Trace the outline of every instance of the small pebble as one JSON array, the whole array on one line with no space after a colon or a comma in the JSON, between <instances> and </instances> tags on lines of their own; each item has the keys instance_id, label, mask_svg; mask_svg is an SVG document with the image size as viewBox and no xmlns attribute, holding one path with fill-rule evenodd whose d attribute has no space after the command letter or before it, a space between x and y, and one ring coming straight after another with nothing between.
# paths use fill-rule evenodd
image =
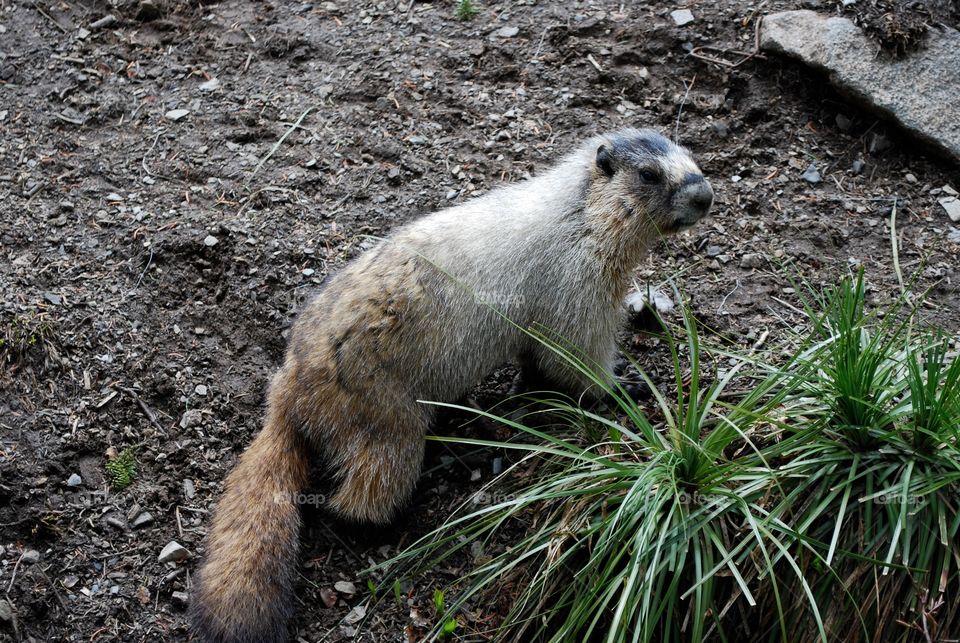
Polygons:
<instances>
[{"instance_id":1,"label":"small pebble","mask_svg":"<svg viewBox=\"0 0 960 643\"><path fill-rule=\"evenodd\" d=\"M174 591L171 595L174 601L183 605L187 605L189 602L189 595L187 592L179 591Z\"/></svg>"},{"instance_id":2,"label":"small pebble","mask_svg":"<svg viewBox=\"0 0 960 643\"><path fill-rule=\"evenodd\" d=\"M812 185L820 183L822 179L820 174L815 164L811 163L810 165L801 176L801 179L807 182Z\"/></svg>"},{"instance_id":3,"label":"small pebble","mask_svg":"<svg viewBox=\"0 0 960 643\"><path fill-rule=\"evenodd\" d=\"M939 199L938 202L943 208L945 210L951 221L955 223L960 222L960 200L955 196L947 196Z\"/></svg>"},{"instance_id":4,"label":"small pebble","mask_svg":"<svg viewBox=\"0 0 960 643\"><path fill-rule=\"evenodd\" d=\"M744 269L754 269L759 268L763 265L764 257L761 253L747 253L741 258L740 267Z\"/></svg>"},{"instance_id":5,"label":"small pebble","mask_svg":"<svg viewBox=\"0 0 960 643\"><path fill-rule=\"evenodd\" d=\"M161 551L158 557L159 563L174 562L184 560L189 557L189 553L185 548L175 541L170 541Z\"/></svg>"},{"instance_id":6,"label":"small pebble","mask_svg":"<svg viewBox=\"0 0 960 643\"><path fill-rule=\"evenodd\" d=\"M89 25L91 30L94 30L104 28L111 26L116 23L116 17L112 14L107 14L98 20L94 22Z\"/></svg>"},{"instance_id":7,"label":"small pebble","mask_svg":"<svg viewBox=\"0 0 960 643\"><path fill-rule=\"evenodd\" d=\"M366 607L362 605L357 605L344 617L343 622L348 625L352 625L357 623L363 619L366 615Z\"/></svg>"},{"instance_id":8,"label":"small pebble","mask_svg":"<svg viewBox=\"0 0 960 643\"><path fill-rule=\"evenodd\" d=\"M16 624L16 616L11 603L5 599L0 599L0 622Z\"/></svg>"},{"instance_id":9,"label":"small pebble","mask_svg":"<svg viewBox=\"0 0 960 643\"><path fill-rule=\"evenodd\" d=\"M208 392L208 387L202 384L198 384L195 388L195 393L199 396L207 396Z\"/></svg>"},{"instance_id":10,"label":"small pebble","mask_svg":"<svg viewBox=\"0 0 960 643\"><path fill-rule=\"evenodd\" d=\"M356 586L352 582L346 581L339 581L334 584L334 589L338 592L348 597L352 596L356 594Z\"/></svg>"},{"instance_id":11,"label":"small pebble","mask_svg":"<svg viewBox=\"0 0 960 643\"><path fill-rule=\"evenodd\" d=\"M514 26L504 26L497 30L496 33L497 36L505 38L511 38L515 36L519 33L519 28Z\"/></svg>"},{"instance_id":12,"label":"small pebble","mask_svg":"<svg viewBox=\"0 0 960 643\"><path fill-rule=\"evenodd\" d=\"M687 9L679 9L671 12L670 15L676 26L682 26L687 25L695 20L693 13Z\"/></svg>"},{"instance_id":13,"label":"small pebble","mask_svg":"<svg viewBox=\"0 0 960 643\"><path fill-rule=\"evenodd\" d=\"M162 12L159 6L151 0L141 0L138 6L137 19L144 22L155 20L162 16Z\"/></svg>"},{"instance_id":14,"label":"small pebble","mask_svg":"<svg viewBox=\"0 0 960 643\"><path fill-rule=\"evenodd\" d=\"M132 527L136 528L144 526L153 522L154 518L149 512L140 512L132 522Z\"/></svg>"},{"instance_id":15,"label":"small pebble","mask_svg":"<svg viewBox=\"0 0 960 643\"><path fill-rule=\"evenodd\" d=\"M82 483L82 477L75 473L70 475L66 482L67 486L72 487L79 487Z\"/></svg>"},{"instance_id":16,"label":"small pebble","mask_svg":"<svg viewBox=\"0 0 960 643\"><path fill-rule=\"evenodd\" d=\"M730 130L728 125L721 121L717 121L712 124L712 128L715 133L719 138L724 139L728 138L730 134Z\"/></svg>"},{"instance_id":17,"label":"small pebble","mask_svg":"<svg viewBox=\"0 0 960 643\"><path fill-rule=\"evenodd\" d=\"M218 238L212 235L208 235L203 239L203 244L207 247L212 247L218 244Z\"/></svg>"},{"instance_id":18,"label":"small pebble","mask_svg":"<svg viewBox=\"0 0 960 643\"><path fill-rule=\"evenodd\" d=\"M203 424L203 417L202 412L198 409L190 409L185 412L182 417L179 424L180 428L187 429Z\"/></svg>"},{"instance_id":19,"label":"small pebble","mask_svg":"<svg viewBox=\"0 0 960 643\"><path fill-rule=\"evenodd\" d=\"M185 479L183 482L183 486L184 496L189 500L193 499L195 495L195 486L194 482L190 479Z\"/></svg>"},{"instance_id":20,"label":"small pebble","mask_svg":"<svg viewBox=\"0 0 960 643\"><path fill-rule=\"evenodd\" d=\"M189 110L183 109L175 109L167 112L166 111L165 118L174 122L178 121L182 119L190 113Z\"/></svg>"},{"instance_id":21,"label":"small pebble","mask_svg":"<svg viewBox=\"0 0 960 643\"><path fill-rule=\"evenodd\" d=\"M28 550L23 553L21 560L23 563L34 564L40 561L40 555L39 551L35 550Z\"/></svg>"},{"instance_id":22,"label":"small pebble","mask_svg":"<svg viewBox=\"0 0 960 643\"><path fill-rule=\"evenodd\" d=\"M127 523L119 516L111 514L107 516L104 520L107 524L116 529L123 531L127 529Z\"/></svg>"}]
</instances>

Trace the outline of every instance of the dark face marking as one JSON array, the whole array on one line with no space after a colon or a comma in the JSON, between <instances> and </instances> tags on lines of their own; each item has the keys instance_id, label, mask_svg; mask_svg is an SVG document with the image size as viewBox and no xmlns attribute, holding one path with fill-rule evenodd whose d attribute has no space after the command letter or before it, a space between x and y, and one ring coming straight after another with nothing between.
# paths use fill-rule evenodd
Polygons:
<instances>
[{"instance_id":1,"label":"dark face marking","mask_svg":"<svg viewBox=\"0 0 960 643\"><path fill-rule=\"evenodd\" d=\"M661 135L654 132L642 131L633 136L627 136L617 135L610 141L615 155L628 161L644 157L648 158L667 155L673 145L670 141Z\"/></svg>"}]
</instances>

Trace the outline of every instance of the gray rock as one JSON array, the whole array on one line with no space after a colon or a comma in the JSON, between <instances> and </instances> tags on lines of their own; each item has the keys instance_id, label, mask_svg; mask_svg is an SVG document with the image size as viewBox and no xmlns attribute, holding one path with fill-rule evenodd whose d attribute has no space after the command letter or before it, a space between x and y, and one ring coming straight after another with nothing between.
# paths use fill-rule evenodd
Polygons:
<instances>
[{"instance_id":1,"label":"gray rock","mask_svg":"<svg viewBox=\"0 0 960 643\"><path fill-rule=\"evenodd\" d=\"M203 244L207 247L212 247L218 244L219 240L215 236L211 235L207 235L203 240Z\"/></svg>"},{"instance_id":2,"label":"gray rock","mask_svg":"<svg viewBox=\"0 0 960 643\"><path fill-rule=\"evenodd\" d=\"M511 38L515 36L519 33L519 28L514 26L504 26L499 29L495 32L496 36L507 38Z\"/></svg>"},{"instance_id":3,"label":"gray rock","mask_svg":"<svg viewBox=\"0 0 960 643\"><path fill-rule=\"evenodd\" d=\"M187 605L189 602L189 595L187 592L179 591L174 591L171 595L172 599L182 605Z\"/></svg>"},{"instance_id":4,"label":"gray rock","mask_svg":"<svg viewBox=\"0 0 960 643\"><path fill-rule=\"evenodd\" d=\"M762 49L791 56L826 72L837 89L883 116L895 121L919 138L936 147L960 163L960 104L955 90L960 84L960 69L956 52L960 50L960 32L946 27L929 31L925 47L898 60L877 55L878 46L851 21L841 17L825 17L811 11L802 10L776 13L764 17L760 36Z\"/></svg>"},{"instance_id":5,"label":"gray rock","mask_svg":"<svg viewBox=\"0 0 960 643\"><path fill-rule=\"evenodd\" d=\"M194 392L199 396L208 396L208 387L203 384L199 384L195 386Z\"/></svg>"},{"instance_id":6,"label":"gray rock","mask_svg":"<svg viewBox=\"0 0 960 643\"><path fill-rule=\"evenodd\" d=\"M344 617L343 622L348 625L352 625L357 623L364 619L366 615L366 607L362 605L357 605Z\"/></svg>"},{"instance_id":7,"label":"gray rock","mask_svg":"<svg viewBox=\"0 0 960 643\"><path fill-rule=\"evenodd\" d=\"M939 198L938 202L947 213L951 221L955 223L960 222L960 198L953 196L947 196Z\"/></svg>"},{"instance_id":8,"label":"gray rock","mask_svg":"<svg viewBox=\"0 0 960 643\"><path fill-rule=\"evenodd\" d=\"M170 541L161 551L158 557L159 563L174 562L184 560L189 557L189 553L185 548L175 541Z\"/></svg>"},{"instance_id":9,"label":"gray rock","mask_svg":"<svg viewBox=\"0 0 960 643\"><path fill-rule=\"evenodd\" d=\"M747 269L754 269L762 267L765 258L763 254L757 253L747 253L741 259L740 268Z\"/></svg>"},{"instance_id":10,"label":"gray rock","mask_svg":"<svg viewBox=\"0 0 960 643\"><path fill-rule=\"evenodd\" d=\"M70 475L66 482L68 487L79 487L82 483L82 479L80 475L75 473Z\"/></svg>"},{"instance_id":11,"label":"gray rock","mask_svg":"<svg viewBox=\"0 0 960 643\"><path fill-rule=\"evenodd\" d=\"M671 12L670 15L676 26L683 26L689 24L695 20L694 16L689 9L679 9Z\"/></svg>"},{"instance_id":12,"label":"gray rock","mask_svg":"<svg viewBox=\"0 0 960 643\"><path fill-rule=\"evenodd\" d=\"M801 176L801 179L813 185L820 183L822 179L820 174L815 164L811 163Z\"/></svg>"},{"instance_id":13,"label":"gray rock","mask_svg":"<svg viewBox=\"0 0 960 643\"><path fill-rule=\"evenodd\" d=\"M220 81L215 77L213 77L208 80L204 82L199 85L199 89L202 91L214 91L220 87Z\"/></svg>"},{"instance_id":14,"label":"gray rock","mask_svg":"<svg viewBox=\"0 0 960 643\"><path fill-rule=\"evenodd\" d=\"M194 482L190 479L183 479L183 489L184 495L187 500L192 500L195 496L195 486Z\"/></svg>"},{"instance_id":15,"label":"gray rock","mask_svg":"<svg viewBox=\"0 0 960 643\"><path fill-rule=\"evenodd\" d=\"M146 22L158 19L162 16L162 12L159 6L151 0L141 0L138 6L137 17L138 20Z\"/></svg>"},{"instance_id":16,"label":"gray rock","mask_svg":"<svg viewBox=\"0 0 960 643\"><path fill-rule=\"evenodd\" d=\"M95 21L89 25L91 30L95 30L112 26L116 23L116 17L112 14L108 14Z\"/></svg>"},{"instance_id":17,"label":"gray rock","mask_svg":"<svg viewBox=\"0 0 960 643\"><path fill-rule=\"evenodd\" d=\"M203 413L198 409L190 409L184 413L179 424L180 428L187 429L197 426L203 425Z\"/></svg>"},{"instance_id":18,"label":"gray rock","mask_svg":"<svg viewBox=\"0 0 960 643\"><path fill-rule=\"evenodd\" d=\"M853 174L858 175L862 173L865 165L861 159L855 159L851 165L851 170Z\"/></svg>"},{"instance_id":19,"label":"gray rock","mask_svg":"<svg viewBox=\"0 0 960 643\"><path fill-rule=\"evenodd\" d=\"M730 134L730 130L728 125L721 121L717 121L712 124L712 128L715 133L719 138L724 139L728 138Z\"/></svg>"},{"instance_id":20,"label":"gray rock","mask_svg":"<svg viewBox=\"0 0 960 643\"><path fill-rule=\"evenodd\" d=\"M348 597L352 596L356 594L356 586L352 582L346 581L337 581L334 585L334 589L339 593L344 595Z\"/></svg>"},{"instance_id":21,"label":"gray rock","mask_svg":"<svg viewBox=\"0 0 960 643\"><path fill-rule=\"evenodd\" d=\"M180 120L187 116L190 113L189 110L183 109L175 109L167 112L166 111L165 118L174 122Z\"/></svg>"},{"instance_id":22,"label":"gray rock","mask_svg":"<svg viewBox=\"0 0 960 643\"><path fill-rule=\"evenodd\" d=\"M143 512L138 514L131 523L132 527L137 528L144 526L153 522L154 518L149 512Z\"/></svg>"},{"instance_id":23,"label":"gray rock","mask_svg":"<svg viewBox=\"0 0 960 643\"><path fill-rule=\"evenodd\" d=\"M6 599L0 599L0 622L15 623L15 613L11 604Z\"/></svg>"},{"instance_id":24,"label":"gray rock","mask_svg":"<svg viewBox=\"0 0 960 643\"><path fill-rule=\"evenodd\" d=\"M871 134L868 146L869 152L873 154L885 151L893 146L891 140L884 134L880 132L875 132Z\"/></svg>"},{"instance_id":25,"label":"gray rock","mask_svg":"<svg viewBox=\"0 0 960 643\"><path fill-rule=\"evenodd\" d=\"M36 550L26 550L23 554L21 559L23 563L34 564L40 561L40 553Z\"/></svg>"}]
</instances>

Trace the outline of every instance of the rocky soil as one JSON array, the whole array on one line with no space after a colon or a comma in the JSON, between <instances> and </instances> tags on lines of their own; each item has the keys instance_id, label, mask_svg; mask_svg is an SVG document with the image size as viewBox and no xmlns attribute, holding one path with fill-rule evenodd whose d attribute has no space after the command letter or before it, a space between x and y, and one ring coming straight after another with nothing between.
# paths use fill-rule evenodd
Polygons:
<instances>
[{"instance_id":1,"label":"rocky soil","mask_svg":"<svg viewBox=\"0 0 960 643\"><path fill-rule=\"evenodd\" d=\"M938 201L960 186L958 168L834 94L815 72L756 52L755 22L765 12L802 8L839 9L818 0L671 4L607 1L476 3L478 16L460 22L454 2L295 2L232 0L216 3L0 1L0 503L0 641L187 641L185 607L211 509L226 473L259 426L266 377L280 363L289 321L322 278L401 222L532 174L587 135L626 125L658 127L695 151L718 196L712 220L659 244L637 274L637 284L677 283L703 326L742 347L784 339L797 321L795 280L823 286L863 264L875 303L887 302L901 291L894 256L907 289L930 293L922 309L928 318L956 333L960 319L957 262L960 233ZM297 627L298 641L414 641L432 617L433 591L459 575L468 561L454 560L405 586L409 605L388 601L361 614L369 589L361 572L437 524L493 474L505 454L430 445L425 475L408 511L390 528L361 535L330 522L320 508L309 508ZM132 451L138 468L132 485L117 491L104 474L108 452ZM464 640L479 640L496 607L479 605L463 616ZM489 405L510 383L500 377L478 389L474 402ZM649 369L659 368L641 338L626 340ZM694 19L679 27L670 13L685 7ZM449 418L436 432L457 432L458 418Z\"/></svg>"}]
</instances>

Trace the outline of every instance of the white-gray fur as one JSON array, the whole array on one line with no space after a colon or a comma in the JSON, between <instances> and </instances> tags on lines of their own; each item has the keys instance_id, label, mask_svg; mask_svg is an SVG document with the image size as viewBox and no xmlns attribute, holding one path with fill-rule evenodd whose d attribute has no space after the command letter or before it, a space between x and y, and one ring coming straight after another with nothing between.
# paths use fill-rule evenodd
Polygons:
<instances>
[{"instance_id":1,"label":"white-gray fur","mask_svg":"<svg viewBox=\"0 0 960 643\"><path fill-rule=\"evenodd\" d=\"M591 368L611 379L616 358L616 338L629 276L645 250L662 233L686 227L707 213L713 193L688 153L652 131L622 130L591 139L543 174L407 224L339 271L301 314L293 330L286 363L274 387L296 387L294 412L308 441L321 451L341 485L331 504L337 511L358 519L383 521L406 499L416 483L423 452L423 437L434 415L434 408L417 401L453 402L501 364L513 361L573 394L600 395L590 381L522 329L536 326L575 346Z\"/></svg>"}]
</instances>

